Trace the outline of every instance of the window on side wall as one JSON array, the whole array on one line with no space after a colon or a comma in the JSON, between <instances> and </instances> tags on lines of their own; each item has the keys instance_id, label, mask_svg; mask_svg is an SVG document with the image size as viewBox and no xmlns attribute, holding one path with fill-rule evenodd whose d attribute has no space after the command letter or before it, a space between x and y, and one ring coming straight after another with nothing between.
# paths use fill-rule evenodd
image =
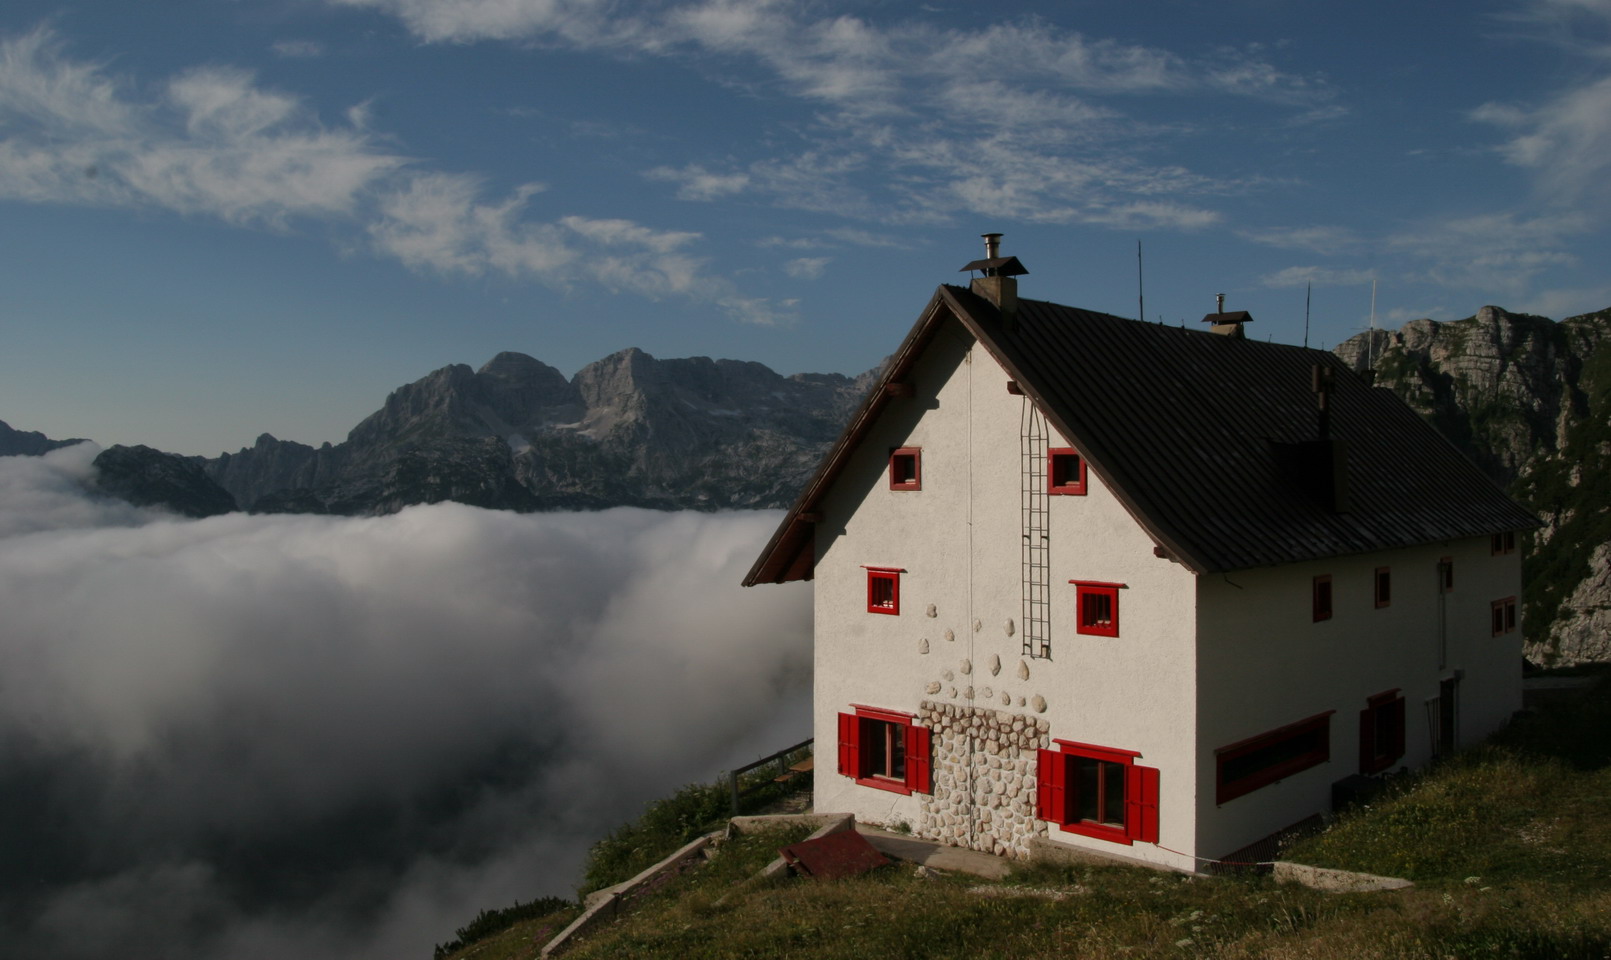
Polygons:
<instances>
[{"instance_id":1,"label":"window on side wall","mask_svg":"<svg viewBox=\"0 0 1611 960\"><path fill-rule=\"evenodd\" d=\"M1443 557L1439 559L1438 570L1439 592L1447 594L1454 591L1454 566L1452 557Z\"/></svg>"},{"instance_id":2,"label":"window on side wall","mask_svg":"<svg viewBox=\"0 0 1611 960\"><path fill-rule=\"evenodd\" d=\"M1515 531L1505 531L1501 533L1496 533L1491 536L1491 555L1500 555L1512 553L1515 549Z\"/></svg>"},{"instance_id":3,"label":"window on side wall","mask_svg":"<svg viewBox=\"0 0 1611 960\"><path fill-rule=\"evenodd\" d=\"M1376 608L1388 607L1391 602L1391 572L1389 567L1377 567L1374 573L1374 604Z\"/></svg>"},{"instance_id":4,"label":"window on side wall","mask_svg":"<svg viewBox=\"0 0 1611 960\"><path fill-rule=\"evenodd\" d=\"M1075 495L1084 496L1087 492L1087 477L1085 460L1072 448L1050 448L1048 452L1048 493L1054 495Z\"/></svg>"},{"instance_id":5,"label":"window on side wall","mask_svg":"<svg viewBox=\"0 0 1611 960\"><path fill-rule=\"evenodd\" d=\"M1216 750L1216 803L1224 803L1329 760L1330 733L1329 726L1332 711L1328 711Z\"/></svg>"},{"instance_id":6,"label":"window on side wall","mask_svg":"<svg viewBox=\"0 0 1611 960\"><path fill-rule=\"evenodd\" d=\"M1076 628L1078 634L1112 637L1119 637L1119 590L1126 586L1121 583L1073 580L1069 583L1076 585Z\"/></svg>"},{"instance_id":7,"label":"window on side wall","mask_svg":"<svg viewBox=\"0 0 1611 960\"><path fill-rule=\"evenodd\" d=\"M1491 602L1492 635L1498 636L1512 632L1516 627L1516 597L1509 597Z\"/></svg>"},{"instance_id":8,"label":"window on side wall","mask_svg":"<svg viewBox=\"0 0 1611 960\"><path fill-rule=\"evenodd\" d=\"M1158 842L1159 770L1135 763L1140 753L1058 740L1056 749L1041 749L1037 758L1037 817L1058 824L1063 831L1125 844Z\"/></svg>"},{"instance_id":9,"label":"window on side wall","mask_svg":"<svg viewBox=\"0 0 1611 960\"><path fill-rule=\"evenodd\" d=\"M1312 584L1312 601L1313 621L1318 622L1331 619L1333 604L1332 578L1330 574L1314 576Z\"/></svg>"},{"instance_id":10,"label":"window on side wall","mask_svg":"<svg viewBox=\"0 0 1611 960\"><path fill-rule=\"evenodd\" d=\"M932 793L930 731L914 723L910 714L874 707L854 706L854 713L838 713L838 772L862 785L904 794Z\"/></svg>"},{"instance_id":11,"label":"window on side wall","mask_svg":"<svg viewBox=\"0 0 1611 960\"><path fill-rule=\"evenodd\" d=\"M1373 774L1388 768L1403 756L1405 740L1405 701L1399 690L1395 689L1368 698L1366 708L1360 713L1360 774Z\"/></svg>"},{"instance_id":12,"label":"window on side wall","mask_svg":"<svg viewBox=\"0 0 1611 960\"><path fill-rule=\"evenodd\" d=\"M900 611L900 576L903 571L899 568L877 567L865 567L867 571L867 611L871 613L898 615Z\"/></svg>"},{"instance_id":13,"label":"window on side wall","mask_svg":"<svg viewBox=\"0 0 1611 960\"><path fill-rule=\"evenodd\" d=\"M889 486L891 490L910 491L921 490L921 447L903 447L891 451L889 462Z\"/></svg>"}]
</instances>

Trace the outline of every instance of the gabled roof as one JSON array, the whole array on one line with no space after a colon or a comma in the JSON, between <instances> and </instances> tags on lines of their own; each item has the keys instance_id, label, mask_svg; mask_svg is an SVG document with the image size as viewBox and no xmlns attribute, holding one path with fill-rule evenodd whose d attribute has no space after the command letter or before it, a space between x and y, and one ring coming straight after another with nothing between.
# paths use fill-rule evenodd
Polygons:
<instances>
[{"instance_id":1,"label":"gabled roof","mask_svg":"<svg viewBox=\"0 0 1611 960\"><path fill-rule=\"evenodd\" d=\"M937 328L952 316L989 351L1157 543L1190 570L1205 574L1395 548L1536 526L1538 520L1498 489L1476 466L1388 390L1372 388L1329 352L1151 324L1035 300L1019 299L1014 322L1006 322L992 303L964 288L943 284L745 578L745 585L811 578L814 510L852 453L896 393ZM1312 370L1317 363L1334 369L1329 434L1346 444L1350 509L1336 512L1283 461L1281 445L1317 439L1318 417Z\"/></svg>"}]
</instances>

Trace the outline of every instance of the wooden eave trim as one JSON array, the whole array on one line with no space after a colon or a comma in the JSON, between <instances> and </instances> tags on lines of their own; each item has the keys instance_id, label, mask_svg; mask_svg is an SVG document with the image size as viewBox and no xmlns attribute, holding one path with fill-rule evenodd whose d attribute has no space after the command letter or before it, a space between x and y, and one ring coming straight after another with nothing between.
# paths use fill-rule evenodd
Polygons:
<instances>
[{"instance_id":1,"label":"wooden eave trim","mask_svg":"<svg viewBox=\"0 0 1611 960\"><path fill-rule=\"evenodd\" d=\"M1138 524L1159 544L1192 573L1200 575L1219 571L1195 551L1189 549L1171 532L1164 529L1134 497L1123 475L1112 469L1105 451L1092 448L1048 403L1043 394L1005 354L995 337L993 327L1000 322L998 316L985 323L959 299L951 287L942 286L939 293L952 312L1007 372L1023 394L1032 400L1051 424L1085 459L1088 470L1094 470L1109 490ZM973 296L986 306L989 301Z\"/></svg>"},{"instance_id":2,"label":"wooden eave trim","mask_svg":"<svg viewBox=\"0 0 1611 960\"><path fill-rule=\"evenodd\" d=\"M844 467L845 462L872 427L891 397L890 384L901 382L926 346L943 315L956 315L955 308L942 297L944 286L935 294L893 356L887 368L870 390L840 436L825 456L742 582L745 587L765 582L780 583L789 581L801 549L809 545L812 538L811 524L800 517L810 508L815 508Z\"/></svg>"}]
</instances>

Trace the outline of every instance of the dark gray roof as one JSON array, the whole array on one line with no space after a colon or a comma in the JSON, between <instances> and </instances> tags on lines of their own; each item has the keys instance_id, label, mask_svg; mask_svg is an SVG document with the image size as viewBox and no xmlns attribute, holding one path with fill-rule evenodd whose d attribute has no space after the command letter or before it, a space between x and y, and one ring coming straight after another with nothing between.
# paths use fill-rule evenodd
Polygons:
<instances>
[{"instance_id":1,"label":"dark gray roof","mask_svg":"<svg viewBox=\"0 0 1611 960\"><path fill-rule=\"evenodd\" d=\"M1229 571L1457 539L1538 525L1536 518L1504 494L1476 466L1389 391L1369 386L1329 352L1146 323L1036 300L1019 299L1015 323L1005 323L994 305L965 288L942 286L837 444L831 450L745 582L776 582L810 576L810 512L886 402L899 402L883 384L903 379L940 321L953 315L988 349L1158 543L1196 573ZM1311 373L1317 363L1333 368L1330 433L1346 445L1349 510L1335 511L1283 461L1280 446L1318 437L1318 414Z\"/></svg>"}]
</instances>

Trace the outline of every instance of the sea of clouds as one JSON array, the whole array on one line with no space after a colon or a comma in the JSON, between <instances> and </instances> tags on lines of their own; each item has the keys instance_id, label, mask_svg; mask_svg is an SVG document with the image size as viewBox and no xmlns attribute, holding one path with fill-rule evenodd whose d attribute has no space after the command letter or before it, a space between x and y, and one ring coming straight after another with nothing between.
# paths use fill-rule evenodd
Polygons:
<instances>
[{"instance_id":1,"label":"sea of clouds","mask_svg":"<svg viewBox=\"0 0 1611 960\"><path fill-rule=\"evenodd\" d=\"M86 444L38 457L0 457L0 850L0 954L22 958L423 958L482 908L573 892L588 845L668 791L806 738L810 729L810 592L800 585L744 590L738 583L779 519L777 512L702 514L617 509L599 513L518 515L443 503L376 518L230 515L191 521L87 494L96 447Z\"/></svg>"}]
</instances>

